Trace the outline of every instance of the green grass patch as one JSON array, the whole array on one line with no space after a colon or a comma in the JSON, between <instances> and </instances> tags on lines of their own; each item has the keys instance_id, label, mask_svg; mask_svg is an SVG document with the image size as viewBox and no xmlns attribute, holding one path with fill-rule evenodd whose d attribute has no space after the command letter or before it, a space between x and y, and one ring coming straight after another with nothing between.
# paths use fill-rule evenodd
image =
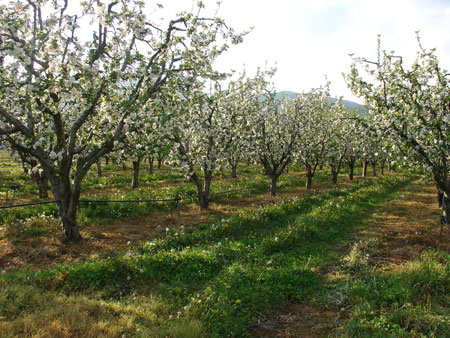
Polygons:
<instances>
[{"instance_id":1,"label":"green grass patch","mask_svg":"<svg viewBox=\"0 0 450 338\"><path fill-rule=\"evenodd\" d=\"M366 267L351 275L351 279L340 284L336 289L344 293L346 302L351 305L350 319L345 323L343 336L362 337L450 337L450 254L440 251L426 251L420 259L403 265L394 271L379 272L376 268Z\"/></svg>"}]
</instances>

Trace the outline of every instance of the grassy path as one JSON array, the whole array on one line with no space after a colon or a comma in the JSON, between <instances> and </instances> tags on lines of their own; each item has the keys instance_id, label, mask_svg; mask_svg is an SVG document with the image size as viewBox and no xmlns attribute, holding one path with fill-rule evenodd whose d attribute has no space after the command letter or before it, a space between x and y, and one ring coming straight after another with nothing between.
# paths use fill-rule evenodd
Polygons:
<instances>
[{"instance_id":1,"label":"grassy path","mask_svg":"<svg viewBox=\"0 0 450 338\"><path fill-rule=\"evenodd\" d=\"M361 226L349 244L336 246L333 264L322 270L324 281L324 288L311 299L293 303L276 311L270 316L262 319L252 332L254 337L273 337L279 332L291 337L450 337L450 261L449 248L450 232L447 228L444 238L438 240L439 228L437 222L439 211L435 197L435 187L416 180L397 191L391 199L377 206L372 216Z\"/></svg>"}]
</instances>

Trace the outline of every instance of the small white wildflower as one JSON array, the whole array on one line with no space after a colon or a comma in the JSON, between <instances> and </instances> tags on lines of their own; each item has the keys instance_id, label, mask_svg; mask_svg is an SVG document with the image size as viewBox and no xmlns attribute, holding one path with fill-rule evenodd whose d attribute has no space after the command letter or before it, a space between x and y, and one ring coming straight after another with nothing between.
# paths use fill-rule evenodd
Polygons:
<instances>
[{"instance_id":1,"label":"small white wildflower","mask_svg":"<svg viewBox=\"0 0 450 338\"><path fill-rule=\"evenodd\" d=\"M165 230L167 232L170 230L167 226Z\"/></svg>"},{"instance_id":2,"label":"small white wildflower","mask_svg":"<svg viewBox=\"0 0 450 338\"><path fill-rule=\"evenodd\" d=\"M270 260L268 261L267 261L266 265L268 265L272 264L272 261Z\"/></svg>"},{"instance_id":3,"label":"small white wildflower","mask_svg":"<svg viewBox=\"0 0 450 338\"><path fill-rule=\"evenodd\" d=\"M128 281L132 279L131 278L129 275L127 278Z\"/></svg>"}]
</instances>

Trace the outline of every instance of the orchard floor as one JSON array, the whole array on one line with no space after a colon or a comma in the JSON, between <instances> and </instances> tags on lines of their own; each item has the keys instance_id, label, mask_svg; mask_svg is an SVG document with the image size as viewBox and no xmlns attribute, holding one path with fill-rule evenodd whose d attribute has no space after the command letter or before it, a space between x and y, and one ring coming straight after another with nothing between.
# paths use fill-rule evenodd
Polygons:
<instances>
[{"instance_id":1,"label":"orchard floor","mask_svg":"<svg viewBox=\"0 0 450 338\"><path fill-rule=\"evenodd\" d=\"M82 241L77 243L62 243L61 225L57 224L47 228L47 233L36 236L16 236L13 228L0 242L0 270L11 271L26 268L33 270L38 270L60 262L69 261L73 262L82 261L94 256L106 256L111 252L126 252L128 247L140 241L147 241L157 237L168 228L173 229L181 227L188 227L211 223L219 219L225 218L245 208L255 208L262 205L271 204L290 197L299 197L314 193L318 193L331 188L331 183L313 185L312 189L308 191L303 187L293 189L279 190L276 197L271 198L268 193L239 198L222 199L220 202L212 203L208 210L200 210L198 206L193 204L182 207L179 216L176 210L172 213L167 211L155 212L149 215L129 218L116 221L93 225L83 225L81 229ZM337 187L352 184L343 176ZM358 177L354 179L354 183L364 179Z\"/></svg>"},{"instance_id":2,"label":"orchard floor","mask_svg":"<svg viewBox=\"0 0 450 338\"><path fill-rule=\"evenodd\" d=\"M301 196L330 189L331 184L315 185L309 193L303 188L280 191L277 197L271 198L266 194L252 196L244 198L223 200L219 203L213 203L208 211L200 211L194 204L182 207L180 217L176 213L157 212L150 215L96 225L85 225L82 229L83 240L79 243L62 244L59 225L51 228L47 234L33 237L17 237L9 236L0 240L0 270L16 270L26 268L35 270L64 261L82 261L96 255L106 256L111 252L126 252L131 244L157 237L168 228L189 227L211 222L231 215L244 208L253 208L294 196ZM434 185L416 180L411 184L399 191L395 199L378 207L368 222L361 227L351 243L347 243L335 248L336 261L340 261L350 250L354 243L360 240L370 239L377 243L370 254L370 265L382 270L394 270L401 264L418 258L423 251L429 248L438 248L449 252L450 228L445 229L443 238L439 239L439 212ZM249 325L253 337L338 337L340 325L348 318L349 308L326 306L315 300L308 300L281 308ZM319 271L327 284L339 277L339 269L334 266L328 266ZM337 185L342 186L351 184L343 178Z\"/></svg>"},{"instance_id":3,"label":"orchard floor","mask_svg":"<svg viewBox=\"0 0 450 338\"><path fill-rule=\"evenodd\" d=\"M445 228L443 237L439 239L440 226L438 222L440 211L436 198L435 186L417 180L401 190L398 198L378 207L367 224L362 227L355 236L353 241L345 246L335 248L337 262L341 260L350 250L353 244L361 240L371 240L376 243L376 247L372 250L369 260L370 265L376 267L379 271L394 270L404 263L418 259L423 251L431 248L435 248L450 252L450 227ZM338 337L340 324L348 318L348 308L326 307L315 301L307 301L291 304L284 308L280 308L271 315L250 325L254 337L316 338L323 337ZM339 273L335 266L331 266L324 269L321 273L327 283L333 281Z\"/></svg>"}]
</instances>

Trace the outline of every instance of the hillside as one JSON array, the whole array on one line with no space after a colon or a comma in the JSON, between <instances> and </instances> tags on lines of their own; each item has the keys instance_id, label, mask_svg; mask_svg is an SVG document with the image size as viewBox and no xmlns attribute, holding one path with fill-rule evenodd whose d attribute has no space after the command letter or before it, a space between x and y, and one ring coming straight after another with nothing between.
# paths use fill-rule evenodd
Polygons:
<instances>
[{"instance_id":1,"label":"hillside","mask_svg":"<svg viewBox=\"0 0 450 338\"><path fill-rule=\"evenodd\" d=\"M363 114L366 112L366 108L362 105L352 101L346 100L342 100L342 103L348 111L352 111L356 110L358 114ZM286 95L291 98L295 98L300 93L296 93L291 91L281 91L277 93L277 97L281 97L280 98L284 95ZM329 97L329 101L330 103L334 103L335 99L331 97Z\"/></svg>"}]
</instances>

